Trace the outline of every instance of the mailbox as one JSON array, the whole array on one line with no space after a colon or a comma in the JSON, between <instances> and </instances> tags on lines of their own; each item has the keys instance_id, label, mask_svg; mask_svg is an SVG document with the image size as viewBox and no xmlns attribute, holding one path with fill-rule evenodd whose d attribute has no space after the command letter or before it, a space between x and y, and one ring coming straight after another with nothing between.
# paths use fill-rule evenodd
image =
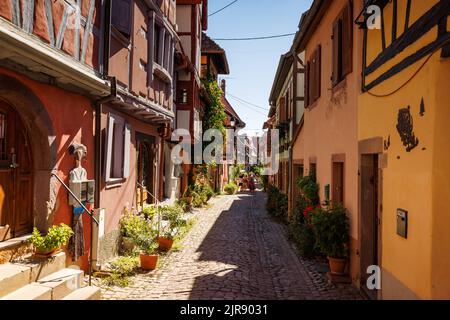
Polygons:
<instances>
[{"instance_id":1,"label":"mailbox","mask_svg":"<svg viewBox=\"0 0 450 320\"><path fill-rule=\"evenodd\" d=\"M85 180L87 181L77 182L70 182L69 186L71 191L84 203L88 204L92 204L94 203L95 181L96 180ZM69 205L75 206L79 206L79 204L69 193Z\"/></svg>"},{"instance_id":2,"label":"mailbox","mask_svg":"<svg viewBox=\"0 0 450 320\"><path fill-rule=\"evenodd\" d=\"M408 218L408 212L405 210L401 209L397 209L397 234L402 237L406 239L407 238Z\"/></svg>"}]
</instances>

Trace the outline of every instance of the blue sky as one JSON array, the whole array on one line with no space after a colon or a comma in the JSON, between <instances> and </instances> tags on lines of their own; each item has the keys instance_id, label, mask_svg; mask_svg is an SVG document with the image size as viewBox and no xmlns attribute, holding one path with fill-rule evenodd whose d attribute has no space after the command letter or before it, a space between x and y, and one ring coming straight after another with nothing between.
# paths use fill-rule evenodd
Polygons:
<instances>
[{"instance_id":1,"label":"blue sky","mask_svg":"<svg viewBox=\"0 0 450 320\"><path fill-rule=\"evenodd\" d=\"M268 100L280 55L285 53L289 50L294 36L284 38L253 41L216 41L221 47L225 49L230 67L230 75L225 76L227 83L227 92L263 108L269 108ZM312 0L238 0L237 2L221 12L210 17L207 34L212 38L231 38L254 37L293 33L298 30L298 24L302 13L310 7ZM267 118L267 111L248 106L227 95L228 99L240 116L246 122L248 130L260 129ZM208 6L209 14L229 4L233 0L209 0Z\"/></svg>"}]
</instances>

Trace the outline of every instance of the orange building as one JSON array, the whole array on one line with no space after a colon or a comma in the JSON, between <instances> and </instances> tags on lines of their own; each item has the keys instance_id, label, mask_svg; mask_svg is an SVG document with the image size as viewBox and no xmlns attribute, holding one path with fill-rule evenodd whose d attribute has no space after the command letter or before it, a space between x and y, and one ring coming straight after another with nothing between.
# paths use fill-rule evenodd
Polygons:
<instances>
[{"instance_id":1,"label":"orange building","mask_svg":"<svg viewBox=\"0 0 450 320\"><path fill-rule=\"evenodd\" d=\"M299 31L294 40L293 50L298 54L305 52L304 66L306 70L305 81L305 109L301 123L293 138L292 147L292 163L298 165L304 175L315 173L320 189L320 201L334 201L342 204L347 208L350 219L350 258L349 273L354 283L359 286L359 257L358 178L357 111L357 104L359 91L361 59L359 53L362 47L362 38L357 31L357 26L353 24L353 19L361 10L361 4L357 1L339 0L325 1L314 1L310 9L302 19Z\"/></svg>"}]
</instances>

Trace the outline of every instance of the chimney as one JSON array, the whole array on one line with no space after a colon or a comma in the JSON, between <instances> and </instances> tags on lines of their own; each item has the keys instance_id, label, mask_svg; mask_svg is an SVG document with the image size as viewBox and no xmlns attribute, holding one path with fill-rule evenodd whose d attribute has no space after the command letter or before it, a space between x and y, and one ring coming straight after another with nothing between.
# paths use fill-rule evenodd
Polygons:
<instances>
[{"instance_id":1,"label":"chimney","mask_svg":"<svg viewBox=\"0 0 450 320\"><path fill-rule=\"evenodd\" d=\"M227 80L223 79L221 81L221 89L225 97L226 91L226 81Z\"/></svg>"}]
</instances>

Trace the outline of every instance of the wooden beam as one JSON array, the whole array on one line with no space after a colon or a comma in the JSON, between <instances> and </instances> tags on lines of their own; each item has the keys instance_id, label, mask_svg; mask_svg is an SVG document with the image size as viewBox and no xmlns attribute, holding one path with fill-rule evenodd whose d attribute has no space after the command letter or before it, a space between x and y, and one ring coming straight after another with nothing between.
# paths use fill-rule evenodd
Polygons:
<instances>
[{"instance_id":1,"label":"wooden beam","mask_svg":"<svg viewBox=\"0 0 450 320\"><path fill-rule=\"evenodd\" d=\"M63 15L57 37L55 46L57 49L61 49L65 31L67 26L67 20L71 10L72 10L72 7L66 3L64 13Z\"/></svg>"},{"instance_id":2,"label":"wooden beam","mask_svg":"<svg viewBox=\"0 0 450 320\"><path fill-rule=\"evenodd\" d=\"M47 29L49 36L50 45L53 46L55 45L55 37L53 24L52 7L52 0L45 0L45 10L47 22Z\"/></svg>"},{"instance_id":3,"label":"wooden beam","mask_svg":"<svg viewBox=\"0 0 450 320\"><path fill-rule=\"evenodd\" d=\"M405 26L404 30L406 31L409 27L409 23L411 10L411 0L408 0L407 3L406 13L405 18Z\"/></svg>"},{"instance_id":4,"label":"wooden beam","mask_svg":"<svg viewBox=\"0 0 450 320\"><path fill-rule=\"evenodd\" d=\"M34 16L35 0L26 0L24 4L23 13L23 27L24 31L28 33L32 33L33 32L34 20Z\"/></svg>"},{"instance_id":5,"label":"wooden beam","mask_svg":"<svg viewBox=\"0 0 450 320\"><path fill-rule=\"evenodd\" d=\"M20 4L20 0L12 0L12 21L16 26L21 27L22 26L21 21L21 13Z\"/></svg>"},{"instance_id":6,"label":"wooden beam","mask_svg":"<svg viewBox=\"0 0 450 320\"><path fill-rule=\"evenodd\" d=\"M441 18L448 15L450 11L450 0L445 0L437 3L437 4L421 17L404 33L394 42L389 45L389 47L382 51L367 68L366 71L366 75L372 73L385 63L395 57L437 25Z\"/></svg>"},{"instance_id":7,"label":"wooden beam","mask_svg":"<svg viewBox=\"0 0 450 320\"><path fill-rule=\"evenodd\" d=\"M81 57L81 61L83 64L86 58L87 48L89 42L90 34L91 34L94 22L94 20L95 0L91 0L90 3L89 11L86 26L84 31L83 42Z\"/></svg>"},{"instance_id":8,"label":"wooden beam","mask_svg":"<svg viewBox=\"0 0 450 320\"><path fill-rule=\"evenodd\" d=\"M150 11L148 15L147 37L148 52L147 71L147 87L150 87L153 80L153 65L155 57L154 58L155 38L155 13L154 11Z\"/></svg>"},{"instance_id":9,"label":"wooden beam","mask_svg":"<svg viewBox=\"0 0 450 320\"><path fill-rule=\"evenodd\" d=\"M397 0L393 0L393 4L392 25L392 34L391 43L393 43L397 38L397 27L398 11Z\"/></svg>"},{"instance_id":10,"label":"wooden beam","mask_svg":"<svg viewBox=\"0 0 450 320\"><path fill-rule=\"evenodd\" d=\"M376 79L369 84L365 86L365 90L369 90L381 83L397 74L406 68L410 66L419 60L430 54L431 54L440 48L446 43L450 42L450 33L446 33L446 34L438 38L438 39L424 47L415 53L409 56Z\"/></svg>"}]
</instances>

